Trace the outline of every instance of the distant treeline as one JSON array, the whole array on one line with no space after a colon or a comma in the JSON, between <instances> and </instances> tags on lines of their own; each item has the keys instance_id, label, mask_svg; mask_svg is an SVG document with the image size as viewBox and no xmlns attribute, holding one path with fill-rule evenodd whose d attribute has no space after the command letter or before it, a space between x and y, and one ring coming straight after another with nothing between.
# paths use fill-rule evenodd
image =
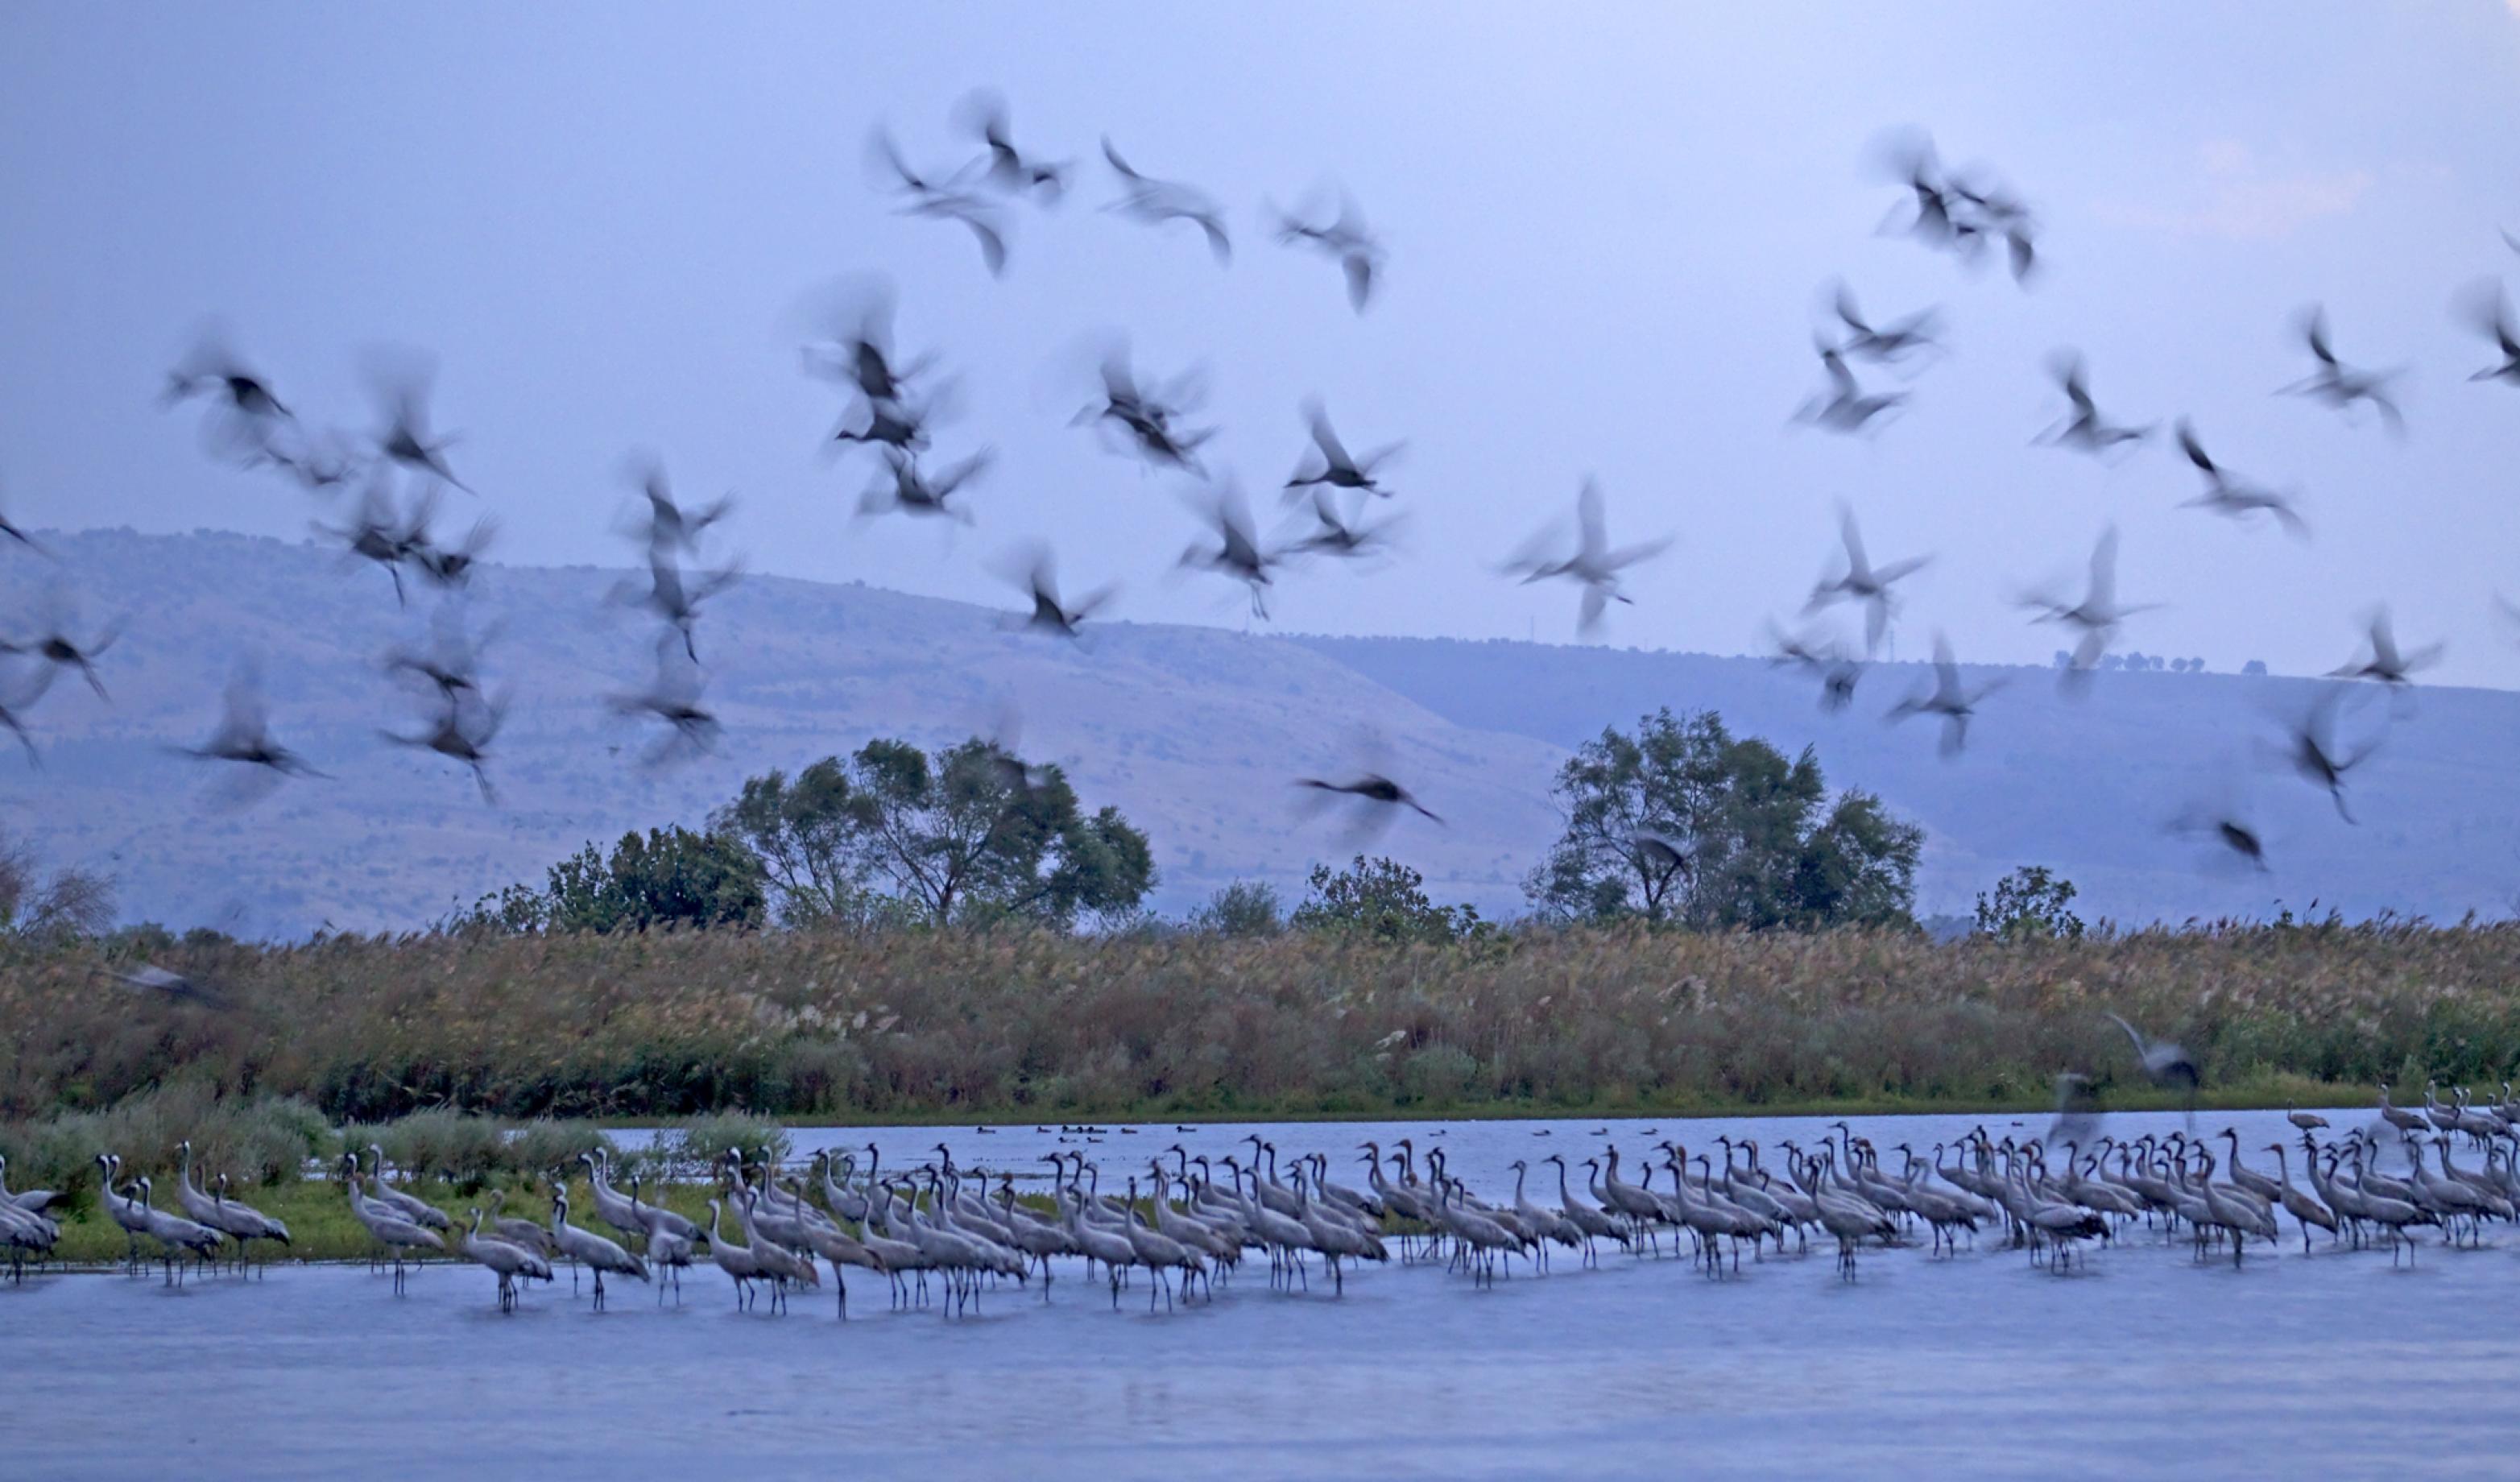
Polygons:
<instances>
[{"instance_id":1,"label":"distant treeline","mask_svg":"<svg viewBox=\"0 0 2520 1482\"><path fill-rule=\"evenodd\" d=\"M1447 943L1318 930L1243 936L1184 928L1084 935L1034 925L922 930L825 928L338 937L287 947L196 941L183 965L225 996L225 1009L147 997L99 976L100 947L0 941L0 1117L107 1106L157 1087L191 1086L211 1097L296 1096L336 1122L445 1107L514 1116L654 1117L732 1109L792 1117L1076 1118L1144 1115L1421 1112L1490 1106L1680 1110L1831 1102L2037 1105L2061 1070L2098 1075L2104 1096L2139 1090L2109 1010L2188 1047L2213 1086L2402 1083L2499 1083L2520 1062L2520 925L2252 924L2125 933L2009 930L1938 944L1911 927L1699 931L1628 924L1462 931Z\"/></svg>"}]
</instances>

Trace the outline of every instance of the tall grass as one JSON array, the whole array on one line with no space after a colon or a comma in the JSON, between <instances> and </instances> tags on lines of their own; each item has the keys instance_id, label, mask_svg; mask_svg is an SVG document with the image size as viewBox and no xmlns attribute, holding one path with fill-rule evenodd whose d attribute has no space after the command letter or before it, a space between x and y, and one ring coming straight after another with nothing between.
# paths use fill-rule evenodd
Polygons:
<instances>
[{"instance_id":1,"label":"tall grass","mask_svg":"<svg viewBox=\"0 0 2520 1482\"><path fill-rule=\"evenodd\" d=\"M90 958L0 949L0 1115L108 1106L136 1094L302 1097L332 1119L368 1121L442 1107L519 1118L657 1117L725 1110L789 1116L1083 1118L1131 1114L1367 1112L1478 1103L1673 1110L1839 1100L2024 1102L2066 1067L2128 1074L2127 1048L2101 1009L2187 1045L2213 1080L2498 1082L2520 1073L2520 924L2437 927L2402 922L2154 930L2067 941L1936 943L1892 932L1730 935L1614 930L1518 935L1459 947L1384 946L1300 934L1256 940L1194 935L1080 939L1046 933L894 935L724 932L517 939L435 936L215 949L181 962L234 996L226 1012L122 997L99 987ZM478 1152L424 1153L456 1168Z\"/></svg>"}]
</instances>

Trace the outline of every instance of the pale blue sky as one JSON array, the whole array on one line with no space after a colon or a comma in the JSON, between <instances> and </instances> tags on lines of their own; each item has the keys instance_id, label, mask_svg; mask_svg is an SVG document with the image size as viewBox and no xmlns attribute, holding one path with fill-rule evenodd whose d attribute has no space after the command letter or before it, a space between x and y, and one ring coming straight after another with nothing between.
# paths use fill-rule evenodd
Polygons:
<instances>
[{"instance_id":1,"label":"pale blue sky","mask_svg":"<svg viewBox=\"0 0 2520 1482\"><path fill-rule=\"evenodd\" d=\"M1570 638L1572 593L1508 587L1489 567L1596 472L1620 540L1676 530L1680 545L1635 579L1608 642L1740 652L1799 605L1831 547L1834 500L1858 510L1876 555L1940 554L1912 588L1902 652L1947 626L1965 656L2042 660L2057 644L2008 605L2021 584L2077 566L2104 521L2123 528L2123 595L2173 605L2129 628L2127 646L2301 672L2347 659L2361 609L2387 599L2408 641L2449 640L2442 680L2520 686L2520 650L2490 616L2495 589L2520 597L2520 390L2465 382L2491 352L2447 312L2460 285L2520 267L2496 231L2520 222L2520 16L2478 3L2069 7L1293 6L16 6L0 20L0 502L22 522L300 533L320 506L271 478L218 468L154 397L191 324L213 310L301 414L364 427L358 348L417 342L440 356L436 420L464 436L451 456L504 523L502 560L618 562L623 451L658 448L687 493L740 492L731 540L757 569L1006 603L982 557L1025 535L1053 538L1076 586L1122 579L1121 616L1240 624L1239 592L1163 573L1195 532L1168 486L1064 425L1081 396L1045 390L1045 368L1084 331L1126 328L1152 367L1209 366L1220 457L1257 490L1280 482L1302 449L1297 401L1319 390L1352 444L1411 439L1392 478L1412 518L1406 560L1369 578L1333 569L1293 578L1276 604L1282 626L1322 631ZM970 531L849 517L867 464L817 456L836 402L798 373L787 309L819 279L870 268L899 280L904 344L940 349L965 379L967 410L939 449L998 448ZM978 83L1007 92L1020 143L1082 166L1062 210L1018 212L1011 272L992 282L957 227L893 217L860 164L868 126L886 119L918 160L958 157L946 112ZM2040 209L2051 270L2029 293L1873 230L1900 193L1862 169L1867 141L1895 122L1932 129L1952 162L1990 162ZM2308 547L2176 508L2197 480L2159 447L2112 469L2027 444L2057 411L2039 359L2067 342L2086 350L2103 406L2128 421L2194 414L2217 457L2271 483L2299 485L2318 539ZM1820 286L1842 273L1877 314L1943 303L1956 354L1915 381L1912 413L1868 442L1784 428L1819 378L1808 346ZM1333 177L1353 190L1392 251L1386 297L1360 320L1328 264L1266 240L1257 206ZM2272 391L2304 370L2287 316L2323 298L2348 358L2405 367L2408 443ZM1240 250L1222 272L1195 242L1105 215L1104 131L1149 172L1192 180L1227 202Z\"/></svg>"}]
</instances>

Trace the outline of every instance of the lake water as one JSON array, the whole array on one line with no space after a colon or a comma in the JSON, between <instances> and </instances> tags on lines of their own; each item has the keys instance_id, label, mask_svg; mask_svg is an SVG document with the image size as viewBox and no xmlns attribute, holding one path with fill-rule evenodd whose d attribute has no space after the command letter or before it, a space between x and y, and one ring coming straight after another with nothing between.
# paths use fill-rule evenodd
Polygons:
<instances>
[{"instance_id":1,"label":"lake water","mask_svg":"<svg viewBox=\"0 0 2520 1482\"><path fill-rule=\"evenodd\" d=\"M783 1317L736 1311L727 1281L709 1269L690 1273L680 1309L628 1282L601 1317L559 1282L502 1318L488 1272L440 1264L416 1273L404 1298L362 1267L277 1268L262 1281L50 1276L0 1293L0 1345L12 1372L0 1444L8 1476L840 1476L1154 1478L1931 1475L1986 1477L2514 1475L2520 1249L2444 1250L2428 1234L2411 1268L2318 1242L2203 1264L2139 1225L2070 1277L2052 1277L1994 1242L1941 1261L1918 1249L1866 1253L1857 1282L1835 1278L1832 1246L1743 1265L1738 1280L1709 1282L1685 1261L1607 1256L1598 1272L1561 1253L1552 1274L1478 1288L1433 1265L1368 1269L1338 1297L1272 1292L1259 1260L1207 1303L1148 1317L1143 1283L1118 1311L1068 1263L1045 1305L1037 1288L990 1291L977 1318L889 1310L882 1281L855 1273L849 1322L836 1322L827 1291ZM1112 1173L1174 1142L1216 1155L1245 1132L1340 1157L1362 1138L1433 1140L1484 1194L1508 1194L1507 1163L1620 1141L1633 1157L1648 1125L1694 1147L1720 1134L1817 1143L1822 1124L1794 1120L1587 1121L1145 1129L1084 1145ZM798 1146L874 1142L904 1167L944 1140L962 1162L1012 1165L1061 1145L1030 1128L799 1132ZM1984 1120L1998 1137L2046 1127L1965 1116L1857 1119L1876 1143L1929 1145ZM2278 1113L2204 1113L2200 1133L2236 1124L2248 1148L2289 1132ZM2168 1130L2179 1117L2119 1115L2111 1131Z\"/></svg>"}]
</instances>

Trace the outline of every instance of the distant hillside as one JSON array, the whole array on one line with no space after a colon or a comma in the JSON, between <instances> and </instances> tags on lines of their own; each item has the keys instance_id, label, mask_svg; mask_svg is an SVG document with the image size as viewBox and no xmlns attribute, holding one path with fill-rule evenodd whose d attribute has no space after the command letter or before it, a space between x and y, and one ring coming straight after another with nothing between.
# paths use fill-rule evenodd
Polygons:
<instances>
[{"instance_id":1,"label":"distant hillside","mask_svg":"<svg viewBox=\"0 0 2520 1482\"><path fill-rule=\"evenodd\" d=\"M1962 910L1991 880L2023 862L2056 865L2080 886L2084 912L2134 921L2270 912L2272 904L2335 906L2353 918L2388 910L2442 918L2513 913L2520 884L2520 694L2473 689L2423 689L2398 707L2368 689L2345 708L2340 730L2355 744L2377 738L2377 750L2350 779L2357 828L2341 821L2326 795L2275 765L2285 722L2307 709L2315 681L2163 671L2096 674L2086 696L2064 696L2050 672L2017 668L1968 671L2004 682L1972 724L1963 757L1940 760L1929 721L1884 726L1883 713L1926 679L1923 665L1884 665L1863 678L1853 706L1834 716L1818 709L1816 683L1760 660L1698 654L1425 640L1303 638L1309 648L1465 727L1513 733L1567 748L1659 705L1718 710L1734 727L1791 748L1816 745L1832 782L1875 790L1930 831L1919 900L1924 910ZM2166 825L2197 802L2241 799L2267 840L2269 872L2232 871Z\"/></svg>"},{"instance_id":2,"label":"distant hillside","mask_svg":"<svg viewBox=\"0 0 2520 1482\"><path fill-rule=\"evenodd\" d=\"M2267 712L2301 703L2301 684L2205 675L2103 676L2088 701L2061 701L2044 672L2011 670L1957 763L1937 761L1930 726L1883 727L1877 717L1921 673L1912 665L1870 674L1848 715L1822 717L1802 680L1750 659L1494 643L1263 637L1193 627L1111 624L1082 649L1012 632L988 609L871 589L756 576L717 601L699 630L726 734L718 755L659 774L635 765L647 735L609 715L603 696L644 683L651 654L645 626L605 603L619 571L486 567L475 584L474 623L498 625L487 672L517 696L494 762L501 806L486 807L452 765L382 742L380 728L411 729L413 705L375 666L385 648L425 636L425 602L398 612L383 574L309 547L212 532L170 538L108 531L51 538L90 623L120 616L124 632L102 665L112 703L61 684L32 711L44 769L0 755L0 810L55 859L114 871L127 915L256 932L414 926L593 839L669 820L698 821L752 772L796 765L885 734L941 743L1021 715L1024 752L1065 763L1089 803L1114 802L1151 833L1164 878L1157 905L1176 913L1235 876L1270 877L1293 896L1310 863L1355 852L1331 820L1296 823L1289 779L1344 767L1360 727L1386 739L1392 765L1448 824L1403 823L1375 846L1423 869L1436 895L1507 914L1558 823L1545 789L1567 746L1657 705L1719 708L1737 729L1819 748L1833 782L1875 788L1932 831L1921 906L1956 911L2012 864L2045 861L2077 879L2092 910L2138 920L2331 901L2351 913L2505 911L2519 885L2520 696L2427 690L2354 786L2364 827L2348 829L2307 786L2270 778L2256 788L2274 869L2264 876L2200 871L2198 850L2160 829L2227 753L2276 731ZM205 769L168 749L207 735L234 656L263 654L278 733L333 778L297 783L242 813L210 807ZM0 556L0 620L34 605L53 569Z\"/></svg>"}]
</instances>

